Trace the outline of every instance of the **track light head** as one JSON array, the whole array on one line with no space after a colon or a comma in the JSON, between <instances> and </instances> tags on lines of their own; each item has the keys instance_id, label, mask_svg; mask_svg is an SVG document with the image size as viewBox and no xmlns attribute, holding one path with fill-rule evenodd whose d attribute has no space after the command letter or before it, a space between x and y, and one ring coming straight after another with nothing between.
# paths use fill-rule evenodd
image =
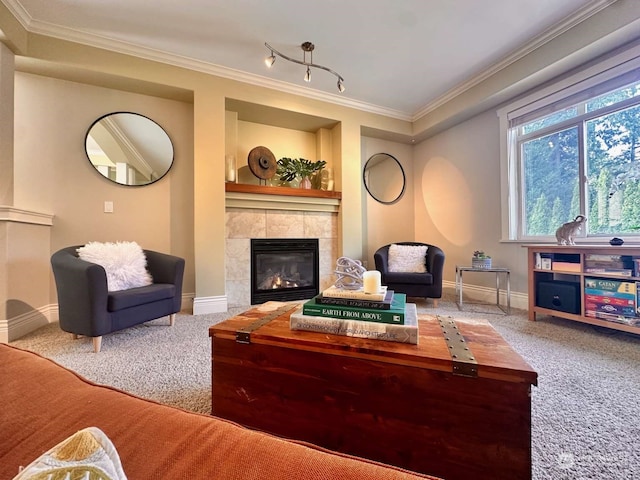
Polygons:
<instances>
[{"instance_id":1,"label":"track light head","mask_svg":"<svg viewBox=\"0 0 640 480\"><path fill-rule=\"evenodd\" d=\"M265 65L270 69L276 60L276 58L272 51L270 56L266 57L265 60Z\"/></svg>"}]
</instances>

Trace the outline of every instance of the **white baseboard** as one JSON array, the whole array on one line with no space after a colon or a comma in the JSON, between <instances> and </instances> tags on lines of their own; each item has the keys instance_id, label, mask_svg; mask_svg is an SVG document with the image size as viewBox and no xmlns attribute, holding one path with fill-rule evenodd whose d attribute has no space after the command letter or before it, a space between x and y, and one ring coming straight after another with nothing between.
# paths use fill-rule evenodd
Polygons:
<instances>
[{"instance_id":1,"label":"white baseboard","mask_svg":"<svg viewBox=\"0 0 640 480\"><path fill-rule=\"evenodd\" d=\"M181 305L181 312L191 314L193 310L194 300L195 294L193 293L184 293L182 294Z\"/></svg>"},{"instance_id":2,"label":"white baseboard","mask_svg":"<svg viewBox=\"0 0 640 480\"><path fill-rule=\"evenodd\" d=\"M464 299L469 299L473 301L496 304L496 288L480 286L464 283L463 289ZM512 308L527 310L528 308L528 295L524 293L511 291L510 302ZM443 288L451 289L451 292L455 293L455 282L443 281ZM506 305L506 290L501 287L500 294L500 301L501 305Z\"/></svg>"},{"instance_id":3,"label":"white baseboard","mask_svg":"<svg viewBox=\"0 0 640 480\"><path fill-rule=\"evenodd\" d=\"M194 298L193 303L193 315L216 313L223 313L228 311L228 305L226 296L217 296L215 297L206 297Z\"/></svg>"},{"instance_id":4,"label":"white baseboard","mask_svg":"<svg viewBox=\"0 0 640 480\"><path fill-rule=\"evenodd\" d=\"M58 321L58 312L57 305L48 305L24 314L8 319L0 320L0 342L7 343L17 339L37 329L50 323Z\"/></svg>"},{"instance_id":5,"label":"white baseboard","mask_svg":"<svg viewBox=\"0 0 640 480\"><path fill-rule=\"evenodd\" d=\"M0 319L0 343L6 343L15 340L49 323L54 323L59 321L58 304L51 304L9 319ZM181 311L191 314L192 309L194 294L183 294L181 304Z\"/></svg>"}]
</instances>

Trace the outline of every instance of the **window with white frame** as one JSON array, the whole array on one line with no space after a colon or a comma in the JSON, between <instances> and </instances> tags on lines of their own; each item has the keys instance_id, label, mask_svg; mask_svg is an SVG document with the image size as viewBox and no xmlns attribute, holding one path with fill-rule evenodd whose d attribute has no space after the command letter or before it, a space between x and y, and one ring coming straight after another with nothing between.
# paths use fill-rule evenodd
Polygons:
<instances>
[{"instance_id":1,"label":"window with white frame","mask_svg":"<svg viewBox=\"0 0 640 480\"><path fill-rule=\"evenodd\" d=\"M575 83L513 109L501 111L503 139L506 143L508 190L507 194L509 211L503 217L508 224L504 229L509 239L528 241L555 241L554 233L561 224L574 219L578 215L584 215L589 219L580 235L591 240L601 237L608 240L613 236L640 235L640 66L630 69L628 65L626 71L614 73L610 70Z\"/></svg>"}]
</instances>

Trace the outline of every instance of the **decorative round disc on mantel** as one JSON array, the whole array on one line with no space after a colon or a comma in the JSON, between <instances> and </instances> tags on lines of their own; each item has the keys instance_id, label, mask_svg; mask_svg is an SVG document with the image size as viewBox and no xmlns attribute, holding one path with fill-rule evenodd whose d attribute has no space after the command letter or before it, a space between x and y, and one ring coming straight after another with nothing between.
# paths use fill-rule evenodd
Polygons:
<instances>
[{"instance_id":1,"label":"decorative round disc on mantel","mask_svg":"<svg viewBox=\"0 0 640 480\"><path fill-rule=\"evenodd\" d=\"M271 178L275 175L277 167L275 156L267 147L259 146L254 148L249 152L248 159L248 165L252 173L257 177L261 179L267 179Z\"/></svg>"}]
</instances>

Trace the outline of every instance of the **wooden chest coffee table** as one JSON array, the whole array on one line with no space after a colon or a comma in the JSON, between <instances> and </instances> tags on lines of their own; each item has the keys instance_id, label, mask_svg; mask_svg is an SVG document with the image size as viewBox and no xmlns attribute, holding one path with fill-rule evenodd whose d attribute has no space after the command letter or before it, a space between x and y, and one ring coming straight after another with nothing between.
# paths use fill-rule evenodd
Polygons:
<instances>
[{"instance_id":1,"label":"wooden chest coffee table","mask_svg":"<svg viewBox=\"0 0 640 480\"><path fill-rule=\"evenodd\" d=\"M406 344L289 330L289 316L295 307L277 302L268 302L209 328L212 341L212 413L249 427L447 479L531 479L531 385L537 385L537 374L505 341L486 320L456 320L453 335L448 320L431 315L419 315L419 345ZM452 342L459 341L472 353L462 353Z\"/></svg>"}]
</instances>

